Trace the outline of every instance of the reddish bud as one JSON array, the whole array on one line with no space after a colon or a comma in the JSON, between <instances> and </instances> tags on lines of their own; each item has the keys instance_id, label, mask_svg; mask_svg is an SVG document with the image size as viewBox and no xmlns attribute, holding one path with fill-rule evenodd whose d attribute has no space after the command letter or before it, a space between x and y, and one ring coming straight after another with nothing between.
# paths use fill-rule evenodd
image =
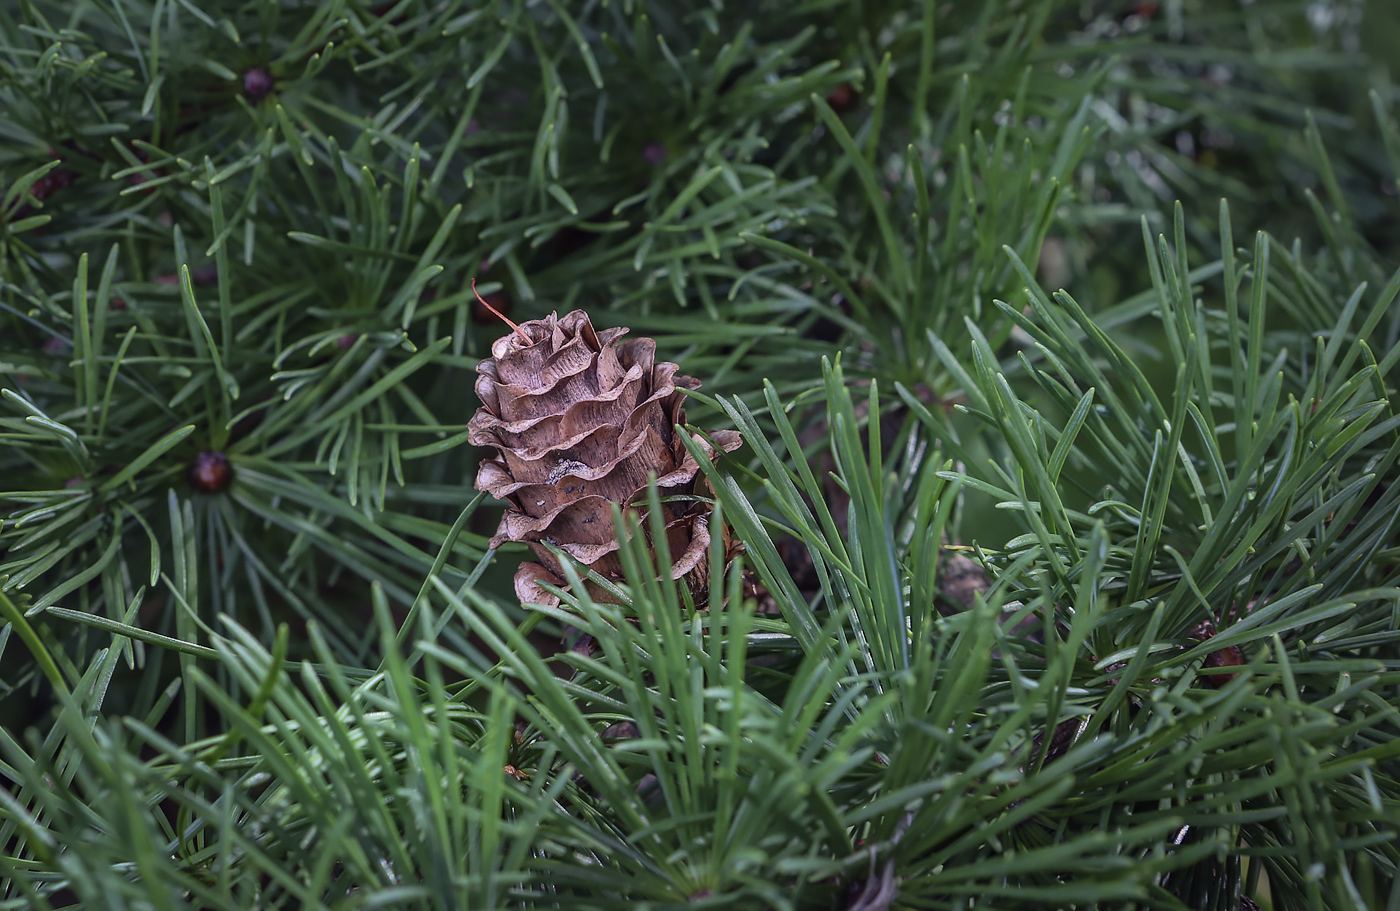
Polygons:
<instances>
[{"instance_id":1,"label":"reddish bud","mask_svg":"<svg viewBox=\"0 0 1400 911\"><path fill-rule=\"evenodd\" d=\"M1202 663L1202 669L1242 666L1246 663L1244 654L1240 648L1232 645L1209 653ZM1209 620L1205 620L1187 632L1188 637L1201 640L1209 640L1215 636L1216 630L1214 623ZM1235 679L1238 674L1204 674L1200 677L1211 687L1218 688Z\"/></svg>"},{"instance_id":2,"label":"reddish bud","mask_svg":"<svg viewBox=\"0 0 1400 911\"><path fill-rule=\"evenodd\" d=\"M859 93L848 83L844 83L831 91L826 100L833 111L839 114L847 113L855 107L859 100Z\"/></svg>"},{"instance_id":3,"label":"reddish bud","mask_svg":"<svg viewBox=\"0 0 1400 911\"><path fill-rule=\"evenodd\" d=\"M245 71L242 82L245 94L255 105L270 94L275 86L275 80L268 71L260 67L255 67Z\"/></svg>"},{"instance_id":4,"label":"reddish bud","mask_svg":"<svg viewBox=\"0 0 1400 911\"><path fill-rule=\"evenodd\" d=\"M1226 648L1210 653L1203 662L1202 669L1241 666L1245 664L1244 653L1236 646L1227 646ZM1207 684L1214 688L1218 688L1235 679L1239 674L1216 674L1202 675Z\"/></svg>"},{"instance_id":5,"label":"reddish bud","mask_svg":"<svg viewBox=\"0 0 1400 911\"><path fill-rule=\"evenodd\" d=\"M54 192L71 186L76 178L76 172L60 167L55 169L42 177L32 185L29 192L37 200L43 201Z\"/></svg>"},{"instance_id":6,"label":"reddish bud","mask_svg":"<svg viewBox=\"0 0 1400 911\"><path fill-rule=\"evenodd\" d=\"M190 481L196 490L207 493L217 493L226 489L231 481L233 472L230 462L224 453L215 451L203 451L196 455L189 470Z\"/></svg>"}]
</instances>

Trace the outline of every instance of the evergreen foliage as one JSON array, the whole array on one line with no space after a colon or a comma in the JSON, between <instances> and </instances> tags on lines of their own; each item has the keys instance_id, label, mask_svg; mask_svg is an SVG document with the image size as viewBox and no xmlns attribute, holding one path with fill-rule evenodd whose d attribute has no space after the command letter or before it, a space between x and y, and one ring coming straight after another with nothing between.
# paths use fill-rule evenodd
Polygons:
<instances>
[{"instance_id":1,"label":"evergreen foliage","mask_svg":"<svg viewBox=\"0 0 1400 911\"><path fill-rule=\"evenodd\" d=\"M1400 322L1399 141L1390 76L1359 53L1366 35L1400 34L1400 15L1379 2L1068 2L693 2L17 0L0 11L0 908L1150 908L1400 909ZM744 554L732 563L713 535L706 611L674 582L582 585L574 563L558 606L523 608L509 581L524 547L487 548L501 506L472 491L473 368L505 328L474 301L470 281L515 320L584 307L599 326L627 325L705 385L686 405L697 428L739 430L746 446L715 464L685 435ZM659 527L621 542L625 579L651 580L672 558ZM972 560L986 578L974 597L955 595L951 567Z\"/></svg>"}]
</instances>

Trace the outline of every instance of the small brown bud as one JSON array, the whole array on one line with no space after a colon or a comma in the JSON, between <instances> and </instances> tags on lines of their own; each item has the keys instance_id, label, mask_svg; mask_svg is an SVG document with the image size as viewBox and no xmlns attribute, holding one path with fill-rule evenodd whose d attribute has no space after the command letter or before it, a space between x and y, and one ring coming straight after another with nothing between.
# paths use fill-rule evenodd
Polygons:
<instances>
[{"instance_id":1,"label":"small brown bud","mask_svg":"<svg viewBox=\"0 0 1400 911\"><path fill-rule=\"evenodd\" d=\"M216 451L203 451L196 455L189 470L190 483L198 490L207 493L218 493L227 488L232 478L232 468L226 454Z\"/></svg>"},{"instance_id":2,"label":"small brown bud","mask_svg":"<svg viewBox=\"0 0 1400 911\"><path fill-rule=\"evenodd\" d=\"M842 114L847 113L855 108L859 101L859 93L848 83L843 83L831 91L826 99L828 104L835 113Z\"/></svg>"},{"instance_id":3,"label":"small brown bud","mask_svg":"<svg viewBox=\"0 0 1400 911\"><path fill-rule=\"evenodd\" d=\"M1246 663L1243 652L1239 647L1231 645L1208 654L1202 664L1202 669L1241 666ZM1188 637L1201 640L1208 640L1216 635L1216 629L1212 620L1205 620L1189 631ZM1235 679L1238 674L1209 674L1200 677L1208 685L1217 689Z\"/></svg>"},{"instance_id":4,"label":"small brown bud","mask_svg":"<svg viewBox=\"0 0 1400 911\"><path fill-rule=\"evenodd\" d=\"M271 93L275 85L275 80L268 71L260 67L253 67L245 72L242 81L245 95L255 104L261 101Z\"/></svg>"},{"instance_id":5,"label":"small brown bud","mask_svg":"<svg viewBox=\"0 0 1400 911\"><path fill-rule=\"evenodd\" d=\"M629 719L613 723L602 731L601 738L606 741L615 741L641 738L641 732L637 724Z\"/></svg>"},{"instance_id":6,"label":"small brown bud","mask_svg":"<svg viewBox=\"0 0 1400 911\"><path fill-rule=\"evenodd\" d=\"M1241 649L1233 645L1209 654L1202 664L1202 669L1211 668L1241 666L1245 664L1245 659ZM1211 674L1202 676L1211 687L1218 688L1235 679L1239 674Z\"/></svg>"}]
</instances>

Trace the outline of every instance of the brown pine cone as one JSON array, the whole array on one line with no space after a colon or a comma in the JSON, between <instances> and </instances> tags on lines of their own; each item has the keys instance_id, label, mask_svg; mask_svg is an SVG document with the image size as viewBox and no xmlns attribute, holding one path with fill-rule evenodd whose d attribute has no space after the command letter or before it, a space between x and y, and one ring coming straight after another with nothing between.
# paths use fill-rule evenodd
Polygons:
<instances>
[{"instance_id":1,"label":"brown pine cone","mask_svg":"<svg viewBox=\"0 0 1400 911\"><path fill-rule=\"evenodd\" d=\"M555 605L559 600L537 585L540 580L564 587L564 574L545 544L552 544L611 581L623 581L611 513L613 503L632 505L645 500L648 474L655 473L664 503L673 579L685 579L696 596L703 596L707 585L710 503L689 497L709 493L697 464L672 428L684 422L683 389L696 389L700 382L678 373L676 363L655 362L655 340L643 338L619 342L625 327L595 332L584 311L525 322L492 345L492 357L479 362L476 390L483 403L468 425L472 445L496 447L500 457L481 462L475 486L508 503L491 547L510 541L527 542L540 562L521 564L514 581L521 602ZM711 438L725 453L743 444L737 431L717 431ZM712 447L696 435L708 457L716 456Z\"/></svg>"}]
</instances>

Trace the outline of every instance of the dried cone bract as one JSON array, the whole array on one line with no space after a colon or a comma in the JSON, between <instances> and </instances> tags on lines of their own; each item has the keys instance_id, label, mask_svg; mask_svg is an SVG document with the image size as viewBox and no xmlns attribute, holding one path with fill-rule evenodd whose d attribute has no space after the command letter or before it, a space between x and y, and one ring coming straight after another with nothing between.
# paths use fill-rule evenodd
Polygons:
<instances>
[{"instance_id":1,"label":"dried cone bract","mask_svg":"<svg viewBox=\"0 0 1400 911\"><path fill-rule=\"evenodd\" d=\"M492 356L478 364L477 392L483 404L468 424L471 444L497 448L500 457L482 461L475 485L508 503L492 547L511 541L527 542L540 562L523 563L515 576L516 593L524 603L555 604L559 600L538 586L540 579L564 587L564 574L545 544L552 544L610 580L622 579L612 519L612 505L644 500L649 473L655 473L662 497L676 498L664 505L673 579L686 579L697 594L703 591L710 538L710 504L685 495L706 493L697 462L689 455L673 426L684 422L683 389L697 389L699 381L679 373L677 364L655 361L655 340L642 338L620 341L626 328L595 331L583 310L530 321L492 345ZM727 453L742 445L737 431L712 433L713 442ZM714 458L714 448L697 436L706 454Z\"/></svg>"}]
</instances>

